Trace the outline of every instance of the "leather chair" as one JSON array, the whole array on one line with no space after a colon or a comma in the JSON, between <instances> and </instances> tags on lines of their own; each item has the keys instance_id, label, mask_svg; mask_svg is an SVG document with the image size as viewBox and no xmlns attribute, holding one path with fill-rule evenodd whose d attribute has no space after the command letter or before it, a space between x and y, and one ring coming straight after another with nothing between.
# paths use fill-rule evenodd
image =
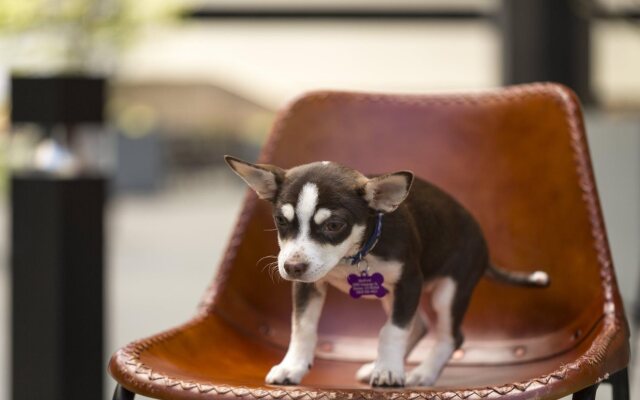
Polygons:
<instances>
[{"instance_id":1,"label":"leather chair","mask_svg":"<svg viewBox=\"0 0 640 400\"><path fill-rule=\"evenodd\" d=\"M435 387L375 390L354 380L357 367L375 357L376 338L385 316L378 302L356 300L331 289L321 318L316 363L300 386L269 386L264 383L266 372L283 357L288 342L291 304L289 283L273 280L258 262L263 256L277 254L276 233L265 229L273 226L268 205L249 193L215 280L205 294L196 316L184 325L130 344L113 354L109 369L119 384L113 399L132 399L135 393L161 399L247 398L262 399L400 398L405 399L554 399L574 393L574 399L593 399L599 382L612 382L615 400L628 400L627 366L629 358L629 331L616 281L587 146L579 103L572 91L555 84L533 84L474 94L412 96L332 92L310 92L279 115L260 160L286 167L317 160L333 160L372 174L407 168L451 193L475 215L485 232L493 261L514 270L543 269L550 274L552 284L546 289L518 288L483 279L476 289L462 328L467 340L446 367ZM409 359L409 364L420 358L420 346Z\"/></svg>"}]
</instances>

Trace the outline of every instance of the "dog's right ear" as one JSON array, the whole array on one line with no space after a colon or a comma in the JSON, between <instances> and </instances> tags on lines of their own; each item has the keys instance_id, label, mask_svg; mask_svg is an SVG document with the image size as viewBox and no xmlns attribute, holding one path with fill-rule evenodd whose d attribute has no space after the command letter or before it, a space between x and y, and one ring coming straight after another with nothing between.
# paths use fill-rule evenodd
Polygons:
<instances>
[{"instance_id":1,"label":"dog's right ear","mask_svg":"<svg viewBox=\"0 0 640 400\"><path fill-rule=\"evenodd\" d=\"M257 194L259 198L274 202L279 186L284 178L285 171L278 167L266 164L252 164L228 155L224 157L226 162L234 172L244 180Z\"/></svg>"}]
</instances>

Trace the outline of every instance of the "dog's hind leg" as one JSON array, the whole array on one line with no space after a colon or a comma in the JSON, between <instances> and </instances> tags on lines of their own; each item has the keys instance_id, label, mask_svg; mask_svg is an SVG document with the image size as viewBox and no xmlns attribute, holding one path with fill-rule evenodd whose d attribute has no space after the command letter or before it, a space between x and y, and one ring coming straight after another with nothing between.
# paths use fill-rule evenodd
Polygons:
<instances>
[{"instance_id":1,"label":"dog's hind leg","mask_svg":"<svg viewBox=\"0 0 640 400\"><path fill-rule=\"evenodd\" d=\"M430 301L436 317L430 327L429 336L434 339L432 345L428 348L426 358L407 375L406 386L432 386L438 378L443 368L459 344L460 338L457 321L455 321L452 313L454 302L456 298L456 282L450 278L443 278L435 284L432 292Z\"/></svg>"},{"instance_id":2,"label":"dog's hind leg","mask_svg":"<svg viewBox=\"0 0 640 400\"><path fill-rule=\"evenodd\" d=\"M413 350L422 338L427 334L428 330L428 326L427 319L423 312L419 308L414 319L405 355L405 358L408 357Z\"/></svg>"}]
</instances>

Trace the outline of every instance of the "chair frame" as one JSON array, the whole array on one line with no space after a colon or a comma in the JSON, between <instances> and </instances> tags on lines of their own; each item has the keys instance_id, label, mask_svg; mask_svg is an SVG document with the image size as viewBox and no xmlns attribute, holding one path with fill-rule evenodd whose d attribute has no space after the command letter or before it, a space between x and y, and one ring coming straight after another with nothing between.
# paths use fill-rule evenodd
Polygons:
<instances>
[{"instance_id":1,"label":"chair frame","mask_svg":"<svg viewBox=\"0 0 640 400\"><path fill-rule=\"evenodd\" d=\"M424 103L457 104L473 104L480 100L497 103L516 99L525 95L556 101L563 111L567 123L579 186L586 210L597 255L604 298L601 330L589 349L571 363L562 365L551 373L524 381L478 390L435 393L426 392L415 398L466 398L473 394L484 397L494 394L505 395L516 389L514 399L521 393L528 392L553 398L553 394L539 389L551 382L571 382L575 377L588 376L581 384L587 385L576 391L575 381L570 390L564 390L563 395L573 392L573 399L594 399L599 385L603 382L612 385L614 400L629 400L628 374L627 369L629 349L628 344L628 329L616 283L597 194L578 100L570 90L559 85L545 83L517 86L482 95L465 95L436 98L425 98ZM138 353L155 341L166 339L181 329L177 328L160 335L133 343L117 352L112 359L110 369L115 378L129 387L139 387L143 393L148 393L147 388L158 384L147 381L165 378L165 386L189 392L196 386L189 382L171 379L155 372L140 361ZM256 200L249 196L245 201L245 209L215 281L206 293L199 315L182 327L190 326L199 322L213 306L236 253L236 245L248 222L247 213L255 207ZM208 385L198 391L229 397L250 395L256 398L279 398L283 392L290 392L292 398L308 396L313 399L313 393L289 387L280 390L273 388L238 388L238 392L230 390L228 386ZM282 125L293 113L311 103L323 101L332 92L316 92L299 100L281 115L263 155L268 159L272 154L282 132ZM373 99L378 105L390 99L410 104L419 104L422 100L411 97L376 95L344 94L356 100ZM337 396L362 394L367 398L378 397L376 391L329 391L322 394ZM133 399L135 394L119 384L112 399ZM613 342L617 347L618 353L608 353ZM389 392L391 398L404 393ZM617 358L607 358L611 354Z\"/></svg>"}]
</instances>

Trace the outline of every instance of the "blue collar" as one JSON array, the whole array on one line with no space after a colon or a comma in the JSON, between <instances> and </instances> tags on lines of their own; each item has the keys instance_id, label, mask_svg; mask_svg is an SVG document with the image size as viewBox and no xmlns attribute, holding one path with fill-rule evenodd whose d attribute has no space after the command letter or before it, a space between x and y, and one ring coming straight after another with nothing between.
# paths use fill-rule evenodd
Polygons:
<instances>
[{"instance_id":1,"label":"blue collar","mask_svg":"<svg viewBox=\"0 0 640 400\"><path fill-rule=\"evenodd\" d=\"M381 234L382 222L383 213L378 213L377 215L376 224L373 232L364 245L355 255L351 256L346 256L345 259L350 261L351 265L355 265L362 261L367 254L374 248L377 243L379 239Z\"/></svg>"}]
</instances>

